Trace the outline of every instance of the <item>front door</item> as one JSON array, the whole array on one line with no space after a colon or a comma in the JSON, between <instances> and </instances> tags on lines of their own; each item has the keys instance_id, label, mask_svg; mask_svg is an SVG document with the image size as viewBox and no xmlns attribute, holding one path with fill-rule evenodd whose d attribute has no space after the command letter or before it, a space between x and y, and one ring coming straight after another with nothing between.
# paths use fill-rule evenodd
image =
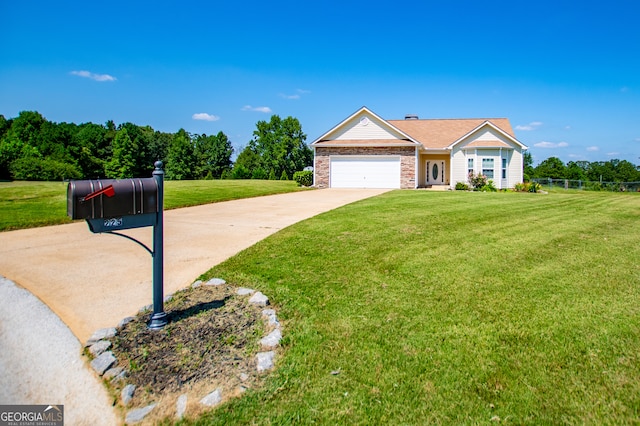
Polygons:
<instances>
[{"instance_id":1,"label":"front door","mask_svg":"<svg viewBox=\"0 0 640 426\"><path fill-rule=\"evenodd\" d=\"M426 178L426 183L429 185L441 185L445 184L445 161L427 161L426 166L426 171L427 175Z\"/></svg>"}]
</instances>

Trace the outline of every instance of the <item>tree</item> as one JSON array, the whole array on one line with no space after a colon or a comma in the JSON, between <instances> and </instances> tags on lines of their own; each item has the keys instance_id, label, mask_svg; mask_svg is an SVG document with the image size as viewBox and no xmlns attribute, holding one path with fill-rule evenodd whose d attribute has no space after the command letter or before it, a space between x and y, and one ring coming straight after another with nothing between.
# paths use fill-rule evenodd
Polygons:
<instances>
[{"instance_id":1,"label":"tree","mask_svg":"<svg viewBox=\"0 0 640 426\"><path fill-rule=\"evenodd\" d=\"M292 117L288 117L283 120L277 115L273 115L269 122L259 121L256 125L257 129L253 132L254 136L247 149L250 149L258 155L260 159L258 168L263 169L259 172L251 168L252 176L265 174L269 176L273 172L273 176L280 176L283 171L289 176L312 163L313 152L305 143L306 137L298 120Z\"/></svg>"},{"instance_id":2,"label":"tree","mask_svg":"<svg viewBox=\"0 0 640 426\"><path fill-rule=\"evenodd\" d=\"M531 153L529 151L525 151L524 153L523 160L523 168L524 180L527 181L534 175L533 161L533 157Z\"/></svg>"},{"instance_id":3,"label":"tree","mask_svg":"<svg viewBox=\"0 0 640 426\"><path fill-rule=\"evenodd\" d=\"M234 179L251 179L253 171L259 169L261 166L261 160L259 155L251 144L248 144L240 153L235 161L232 174Z\"/></svg>"},{"instance_id":4,"label":"tree","mask_svg":"<svg viewBox=\"0 0 640 426\"><path fill-rule=\"evenodd\" d=\"M222 131L214 136L201 135L196 138L194 151L197 161L198 166L196 176L202 178L209 176L217 179L221 178L225 170L230 170L232 164L231 157L233 153L233 148L231 143L227 137Z\"/></svg>"},{"instance_id":5,"label":"tree","mask_svg":"<svg viewBox=\"0 0 640 426\"><path fill-rule=\"evenodd\" d=\"M136 160L138 148L128 135L126 128L118 130L112 145L113 154L111 160L107 162L105 169L106 175L109 178L121 179L134 177L136 170Z\"/></svg>"},{"instance_id":6,"label":"tree","mask_svg":"<svg viewBox=\"0 0 640 426\"><path fill-rule=\"evenodd\" d=\"M587 178L585 163L588 165L588 162L584 161L575 162L571 161L567 163L566 170L565 178L572 180L586 180Z\"/></svg>"},{"instance_id":7,"label":"tree","mask_svg":"<svg viewBox=\"0 0 640 426\"><path fill-rule=\"evenodd\" d=\"M192 179L195 177L197 169L197 159L194 150L194 146L191 140L191 136L183 129L180 129L174 138L169 148L165 170L167 180L177 180Z\"/></svg>"},{"instance_id":8,"label":"tree","mask_svg":"<svg viewBox=\"0 0 640 426\"><path fill-rule=\"evenodd\" d=\"M560 159L556 157L551 157L546 159L542 162L536 167L534 172L534 176L540 178L564 179L566 175L566 167Z\"/></svg>"}]
</instances>

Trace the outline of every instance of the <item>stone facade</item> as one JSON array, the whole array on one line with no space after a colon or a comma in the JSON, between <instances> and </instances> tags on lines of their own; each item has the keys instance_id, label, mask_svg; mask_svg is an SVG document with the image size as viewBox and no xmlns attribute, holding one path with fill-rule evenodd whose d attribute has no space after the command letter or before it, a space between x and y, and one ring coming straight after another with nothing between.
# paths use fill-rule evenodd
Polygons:
<instances>
[{"instance_id":1,"label":"stone facade","mask_svg":"<svg viewBox=\"0 0 640 426\"><path fill-rule=\"evenodd\" d=\"M315 177L314 186L321 188L329 187L330 183L330 156L350 155L353 156L378 156L391 155L400 156L401 164L400 189L414 189L417 187L416 180L416 148L412 147L316 147L314 168L315 172Z\"/></svg>"}]
</instances>

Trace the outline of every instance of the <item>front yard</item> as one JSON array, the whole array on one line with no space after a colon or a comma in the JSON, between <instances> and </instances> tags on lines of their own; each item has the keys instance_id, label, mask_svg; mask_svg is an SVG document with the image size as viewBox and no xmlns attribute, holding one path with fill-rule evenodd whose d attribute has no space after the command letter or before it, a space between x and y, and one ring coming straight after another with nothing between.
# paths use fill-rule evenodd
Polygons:
<instances>
[{"instance_id":1,"label":"front yard","mask_svg":"<svg viewBox=\"0 0 640 426\"><path fill-rule=\"evenodd\" d=\"M233 284L257 288L270 296L283 322L285 340L277 369L262 390L252 391L193 422L197 424L491 424L495 422L511 424L626 424L637 422L640 412L640 196L633 194L569 193L539 194L396 191L332 211L288 228L209 271L207 277L220 276Z\"/></svg>"}]
</instances>

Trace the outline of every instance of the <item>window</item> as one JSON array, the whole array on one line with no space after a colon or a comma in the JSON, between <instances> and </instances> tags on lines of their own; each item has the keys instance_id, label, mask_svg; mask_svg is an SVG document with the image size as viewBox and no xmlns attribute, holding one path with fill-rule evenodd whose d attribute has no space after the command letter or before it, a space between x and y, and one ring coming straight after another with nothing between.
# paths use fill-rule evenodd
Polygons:
<instances>
[{"instance_id":1,"label":"window","mask_svg":"<svg viewBox=\"0 0 640 426\"><path fill-rule=\"evenodd\" d=\"M493 179L494 177L494 159L492 158L483 158L482 161L482 174L488 178L486 179Z\"/></svg>"},{"instance_id":2,"label":"window","mask_svg":"<svg viewBox=\"0 0 640 426\"><path fill-rule=\"evenodd\" d=\"M506 158L502 158L502 179L506 179L507 177L507 160Z\"/></svg>"},{"instance_id":3,"label":"window","mask_svg":"<svg viewBox=\"0 0 640 426\"><path fill-rule=\"evenodd\" d=\"M470 175L474 174L474 160L473 158L469 158L468 161L468 175Z\"/></svg>"}]
</instances>

